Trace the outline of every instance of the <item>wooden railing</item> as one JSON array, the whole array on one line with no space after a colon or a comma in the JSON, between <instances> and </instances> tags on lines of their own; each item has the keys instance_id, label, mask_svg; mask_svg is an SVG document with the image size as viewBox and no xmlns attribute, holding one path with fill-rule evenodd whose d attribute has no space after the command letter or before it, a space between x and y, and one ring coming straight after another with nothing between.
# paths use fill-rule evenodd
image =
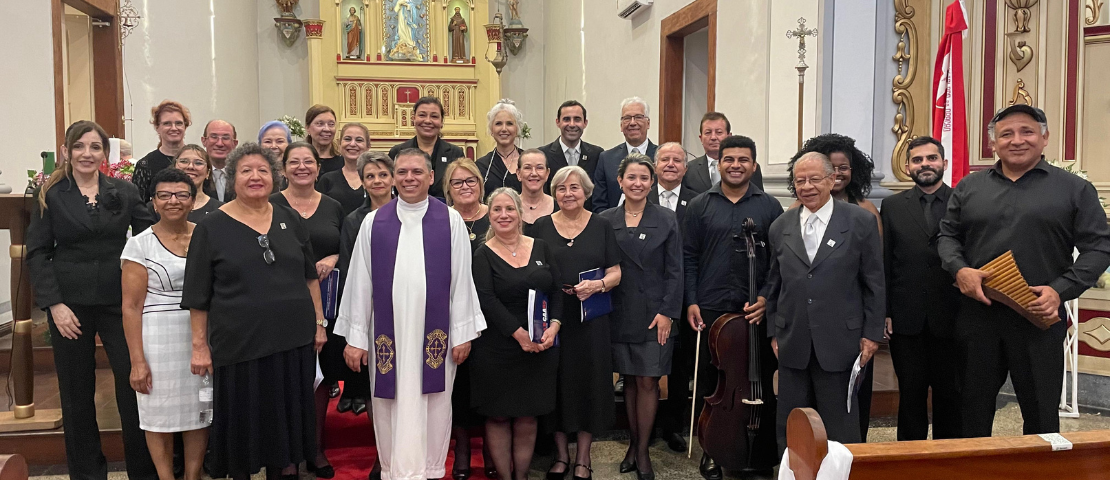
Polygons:
<instances>
[{"instance_id":1,"label":"wooden railing","mask_svg":"<svg viewBox=\"0 0 1110 480\"><path fill-rule=\"evenodd\" d=\"M1059 435L1071 444L1070 449L1064 450L1038 435L944 440L857 444L844 445L853 454L850 480L908 479L921 480L961 480L1110 479L1110 430L1066 433ZM788 420L788 447L791 466L797 480L815 480L818 469L827 452L827 437L820 417L813 409L794 409Z\"/></svg>"}]
</instances>

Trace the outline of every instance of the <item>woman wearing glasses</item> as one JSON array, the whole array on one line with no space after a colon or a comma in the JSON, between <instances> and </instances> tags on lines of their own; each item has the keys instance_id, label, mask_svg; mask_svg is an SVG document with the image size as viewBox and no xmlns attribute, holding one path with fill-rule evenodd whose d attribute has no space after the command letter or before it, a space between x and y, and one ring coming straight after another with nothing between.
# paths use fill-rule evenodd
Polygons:
<instances>
[{"instance_id":1,"label":"woman wearing glasses","mask_svg":"<svg viewBox=\"0 0 1110 480\"><path fill-rule=\"evenodd\" d=\"M196 194L192 205L192 209L188 214L188 222L197 223L209 213L216 211L223 203L205 193L205 189L210 189L212 167L208 156L203 147L193 144L188 144L183 147L174 158L174 168L185 173L196 188ZM155 219L158 220L158 214L155 208Z\"/></svg>"},{"instance_id":2,"label":"woman wearing glasses","mask_svg":"<svg viewBox=\"0 0 1110 480\"><path fill-rule=\"evenodd\" d=\"M181 432L184 440L185 480L199 480L208 437L207 402L200 401L199 394L205 386L204 378L194 375L185 366L191 358L191 333L189 313L179 307L189 243L195 225L189 220L198 188L193 179L180 169L166 169L153 176L152 185L154 192L153 209L161 218L152 227L131 237L122 252L123 326L131 358L130 386L136 393L140 428L146 432L146 441L161 480L174 478L173 466L174 432Z\"/></svg>"},{"instance_id":3,"label":"woman wearing glasses","mask_svg":"<svg viewBox=\"0 0 1110 480\"><path fill-rule=\"evenodd\" d=\"M552 196L544 194L543 190L551 174L547 164L547 156L539 149L530 149L523 152L520 156L519 166L517 170L517 177L522 186L520 193L522 205L520 216L526 227L530 227L538 218L553 214L558 208Z\"/></svg>"},{"instance_id":4,"label":"woman wearing glasses","mask_svg":"<svg viewBox=\"0 0 1110 480\"><path fill-rule=\"evenodd\" d=\"M316 457L314 399L315 357L326 340L317 269L308 230L295 210L268 201L281 167L271 153L254 142L238 146L227 158L228 179L237 196L195 228L188 251L182 307L190 310L192 329L191 371L197 375L211 374L214 387L214 416L211 433L212 469L243 480L265 466L269 478L296 478L298 463Z\"/></svg>"},{"instance_id":5,"label":"woman wearing glasses","mask_svg":"<svg viewBox=\"0 0 1110 480\"><path fill-rule=\"evenodd\" d=\"M483 183L480 171L474 161L467 158L460 158L446 167L442 189L445 195L446 203L460 213L467 228L472 248L472 253L485 243L490 225L487 206L482 202L484 195ZM452 400L453 418L453 436L455 440L455 465L451 474L455 480L464 480L470 476L470 440L469 429L481 426L484 420L474 412L470 405L471 393L471 369L469 361L457 366ZM494 478L497 472L491 459L488 446L484 446L483 451L487 478Z\"/></svg>"},{"instance_id":6,"label":"woman wearing glasses","mask_svg":"<svg viewBox=\"0 0 1110 480\"><path fill-rule=\"evenodd\" d=\"M186 129L191 125L191 118L189 110L180 103L170 100L166 100L151 109L151 123L154 127L159 138L159 143L157 148L146 155L135 164L131 182L138 187L144 202L148 202L152 195L150 188L150 182L154 174L173 165L173 157L183 148Z\"/></svg>"}]
</instances>

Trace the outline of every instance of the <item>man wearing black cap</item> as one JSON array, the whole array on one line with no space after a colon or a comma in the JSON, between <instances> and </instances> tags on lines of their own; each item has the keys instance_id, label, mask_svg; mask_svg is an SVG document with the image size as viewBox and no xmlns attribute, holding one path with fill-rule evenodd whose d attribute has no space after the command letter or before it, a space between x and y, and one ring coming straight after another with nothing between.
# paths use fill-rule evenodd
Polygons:
<instances>
[{"instance_id":1,"label":"man wearing black cap","mask_svg":"<svg viewBox=\"0 0 1110 480\"><path fill-rule=\"evenodd\" d=\"M1025 435L1059 432L1058 406L1063 376L1063 342L1066 332L1066 319L1043 331L1002 303L990 301L983 293L982 282L989 275L978 268L1009 250L1037 299L1029 307L1034 314L1065 317L1062 303L1075 298L1092 286L1110 264L1110 228L1094 187L1086 180L1051 165L1041 155L1050 138L1044 111L1027 105L1013 105L998 112L987 127L992 147L999 160L989 169L966 176L952 193L945 217L941 222L938 250L944 269L954 276L963 296L955 327L962 367L963 433L968 437L991 436L997 394L1009 374L1021 409ZM1080 251L1073 263L1073 249Z\"/></svg>"}]
</instances>

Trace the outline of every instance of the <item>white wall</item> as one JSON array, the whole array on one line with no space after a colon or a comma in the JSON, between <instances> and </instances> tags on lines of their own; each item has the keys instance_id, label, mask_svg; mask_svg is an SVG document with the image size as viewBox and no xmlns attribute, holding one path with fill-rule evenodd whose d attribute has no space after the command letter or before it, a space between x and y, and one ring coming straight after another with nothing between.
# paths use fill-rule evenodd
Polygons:
<instances>
[{"instance_id":1,"label":"white wall","mask_svg":"<svg viewBox=\"0 0 1110 480\"><path fill-rule=\"evenodd\" d=\"M545 101L545 69L544 54L547 43L544 9L544 1L522 1L519 6L522 21L529 30L528 36L518 54L514 55L506 49L509 60L501 75L502 97L515 101L531 131L531 138L522 140L521 144L523 148L539 147L548 144L558 136L558 130L554 123L555 113L560 102L548 105ZM491 0L489 9L491 18L497 11L496 4L501 3L501 11L507 24L510 16L504 0ZM472 52L479 62L485 61L485 52ZM479 128L485 128L485 112L480 112ZM480 24L470 28L483 28ZM480 156L486 152L479 152Z\"/></svg>"},{"instance_id":2,"label":"white wall","mask_svg":"<svg viewBox=\"0 0 1110 480\"><path fill-rule=\"evenodd\" d=\"M707 112L708 81L708 30L704 29L686 37L684 43L684 82L683 129L682 144L688 152L696 156L704 155L704 151L699 138L701 117Z\"/></svg>"}]
</instances>

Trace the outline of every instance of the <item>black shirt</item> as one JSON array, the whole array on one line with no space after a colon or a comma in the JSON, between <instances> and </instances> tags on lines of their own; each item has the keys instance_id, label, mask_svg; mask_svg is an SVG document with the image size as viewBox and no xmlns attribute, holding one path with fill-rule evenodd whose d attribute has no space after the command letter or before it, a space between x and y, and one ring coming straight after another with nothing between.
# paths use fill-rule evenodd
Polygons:
<instances>
[{"instance_id":1,"label":"black shirt","mask_svg":"<svg viewBox=\"0 0 1110 480\"><path fill-rule=\"evenodd\" d=\"M135 164L131 182L136 185L139 189L143 202L149 202L153 194L150 183L154 175L164 169L170 167L173 163L173 157L162 153L159 149L155 149L142 158Z\"/></svg>"},{"instance_id":2,"label":"black shirt","mask_svg":"<svg viewBox=\"0 0 1110 480\"><path fill-rule=\"evenodd\" d=\"M336 156L332 157L319 157L319 175L321 176L332 171L340 170L344 165L344 158L341 156Z\"/></svg>"},{"instance_id":3,"label":"black shirt","mask_svg":"<svg viewBox=\"0 0 1110 480\"><path fill-rule=\"evenodd\" d=\"M495 189L503 187L508 187L520 193L522 189L522 185L516 174L509 172L502 157L495 149L477 160L476 164L483 177L485 192L487 198ZM517 150L518 156L524 152L518 148Z\"/></svg>"},{"instance_id":4,"label":"black shirt","mask_svg":"<svg viewBox=\"0 0 1110 480\"><path fill-rule=\"evenodd\" d=\"M1062 301L1073 300L1094 284L1110 264L1110 229L1096 190L1090 182L1049 164L1042 158L1038 164L1015 182L1004 176L1000 160L990 169L974 173L961 180L951 195L946 215L941 222L938 250L944 269L954 276L963 267L978 268L1011 249L1023 276L1031 286L1049 285L1058 293ZM1072 264L1073 247L1081 253Z\"/></svg>"},{"instance_id":5,"label":"black shirt","mask_svg":"<svg viewBox=\"0 0 1110 480\"><path fill-rule=\"evenodd\" d=\"M356 188L352 189L341 169L320 176L316 186L316 190L333 199L340 203L344 216L348 215L365 203L367 197L364 189L361 185Z\"/></svg>"},{"instance_id":6,"label":"black shirt","mask_svg":"<svg viewBox=\"0 0 1110 480\"><path fill-rule=\"evenodd\" d=\"M308 231L314 255L313 261L317 262L328 256L338 254L340 250L340 230L345 216L339 202L325 195L321 195L319 203L311 216L302 220ZM270 196L270 202L276 205L280 205L292 208L284 194L279 192Z\"/></svg>"},{"instance_id":7,"label":"black shirt","mask_svg":"<svg viewBox=\"0 0 1110 480\"><path fill-rule=\"evenodd\" d=\"M315 334L315 309L306 281L318 278L308 231L300 220L300 215L290 208L274 204L270 228L267 233L270 247L276 259L268 265L258 239L259 232L233 218L220 209L212 213L196 226L189 246L181 307L207 311L209 340L214 367L219 367L256 359L311 344Z\"/></svg>"},{"instance_id":8,"label":"black shirt","mask_svg":"<svg viewBox=\"0 0 1110 480\"><path fill-rule=\"evenodd\" d=\"M780 202L750 182L746 194L735 204L723 194L719 183L689 202L684 219L684 244L685 300L687 304L697 304L702 310L740 311L748 300L748 260L742 228L745 219L752 218L757 226L757 242L766 243L770 226L783 212ZM759 248L757 255L757 283L762 284L770 267L766 248Z\"/></svg>"}]
</instances>

